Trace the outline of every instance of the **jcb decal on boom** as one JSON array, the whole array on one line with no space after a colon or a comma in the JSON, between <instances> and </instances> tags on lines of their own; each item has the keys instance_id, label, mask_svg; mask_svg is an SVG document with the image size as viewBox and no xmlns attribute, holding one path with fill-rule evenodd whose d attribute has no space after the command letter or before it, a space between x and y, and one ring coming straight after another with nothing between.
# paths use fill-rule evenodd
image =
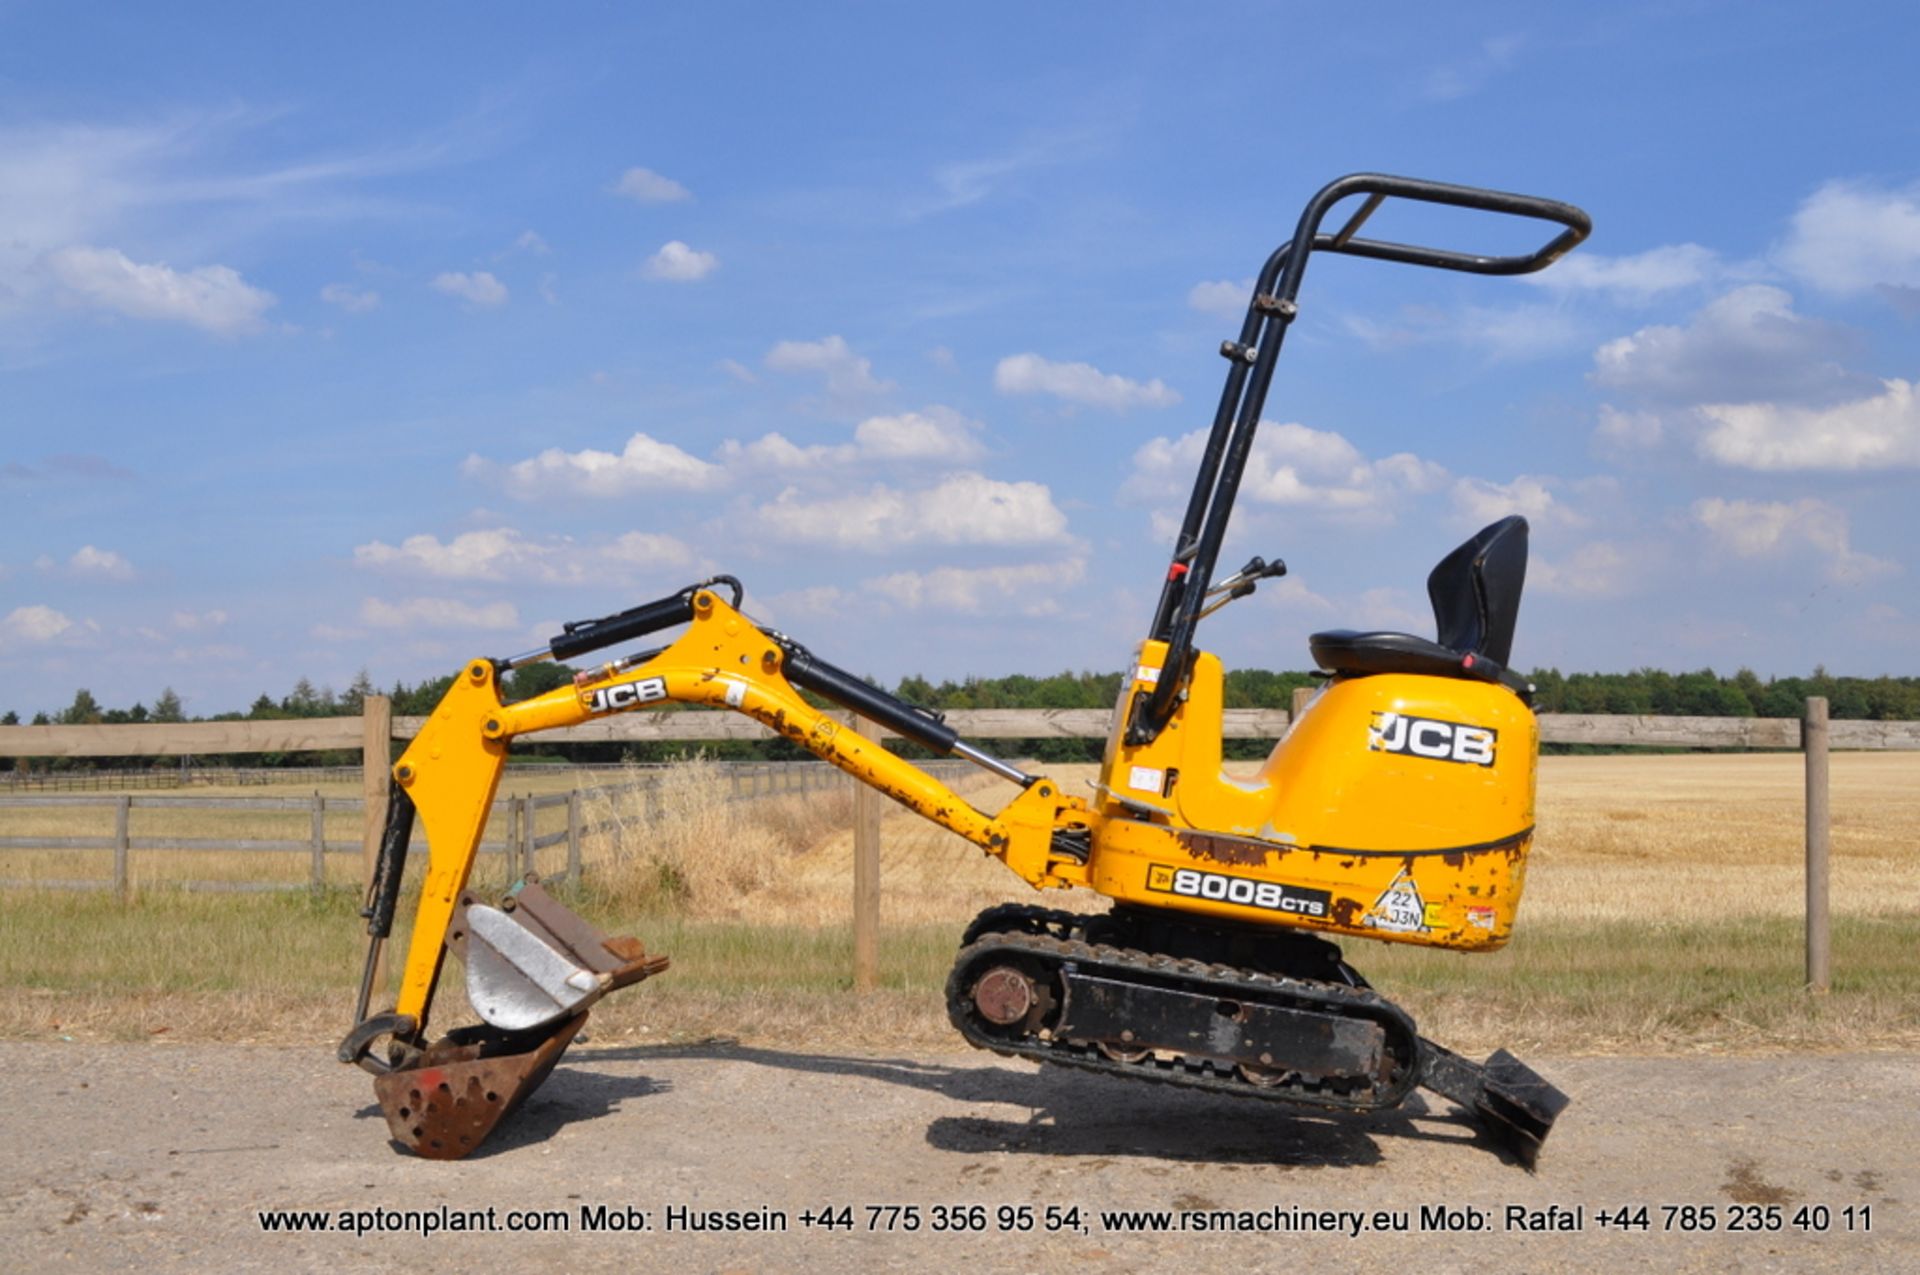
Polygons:
<instances>
[{"instance_id":1,"label":"jcb decal on boom","mask_svg":"<svg viewBox=\"0 0 1920 1275\"><path fill-rule=\"evenodd\" d=\"M1411 716L1392 711L1373 712L1368 732L1368 750L1411 755L1445 761L1491 767L1494 763L1497 732L1491 728Z\"/></svg>"},{"instance_id":2,"label":"jcb decal on boom","mask_svg":"<svg viewBox=\"0 0 1920 1275\"><path fill-rule=\"evenodd\" d=\"M1154 891L1235 904L1306 917L1325 918L1332 900L1329 892L1273 882L1185 868L1177 869L1163 865L1150 865L1147 876L1147 889Z\"/></svg>"},{"instance_id":3,"label":"jcb decal on boom","mask_svg":"<svg viewBox=\"0 0 1920 1275\"><path fill-rule=\"evenodd\" d=\"M617 711L668 698L664 678L652 677L629 683L598 689L588 699L587 706L590 712L601 713Z\"/></svg>"}]
</instances>

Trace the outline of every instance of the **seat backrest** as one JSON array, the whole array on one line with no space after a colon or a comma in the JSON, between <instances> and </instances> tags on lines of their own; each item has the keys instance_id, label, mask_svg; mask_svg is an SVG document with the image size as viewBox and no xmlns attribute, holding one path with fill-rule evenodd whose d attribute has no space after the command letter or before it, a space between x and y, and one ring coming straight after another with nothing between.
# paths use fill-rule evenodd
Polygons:
<instances>
[{"instance_id":1,"label":"seat backrest","mask_svg":"<svg viewBox=\"0 0 1920 1275\"><path fill-rule=\"evenodd\" d=\"M1441 645L1464 654L1483 655L1504 667L1508 664L1526 570L1528 525L1524 518L1514 514L1488 526L1443 558L1430 574L1427 584Z\"/></svg>"}]
</instances>

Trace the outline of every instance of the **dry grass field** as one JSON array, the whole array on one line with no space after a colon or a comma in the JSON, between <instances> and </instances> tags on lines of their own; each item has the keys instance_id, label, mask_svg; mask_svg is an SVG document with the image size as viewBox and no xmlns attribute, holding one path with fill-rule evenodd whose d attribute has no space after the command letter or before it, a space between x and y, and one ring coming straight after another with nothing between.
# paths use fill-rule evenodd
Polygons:
<instances>
[{"instance_id":1,"label":"dry grass field","mask_svg":"<svg viewBox=\"0 0 1920 1275\"><path fill-rule=\"evenodd\" d=\"M1546 757L1540 774L1539 833L1515 941L1503 953L1473 957L1367 943L1349 944L1348 957L1437 1037L1466 1049L1663 1052L1914 1046L1920 1042L1920 755L1842 754L1833 757L1835 991L1818 999L1800 990L1801 761L1791 754ZM938 996L958 930L980 908L1032 892L978 850L899 810L883 826L883 987L865 998L850 995L850 791L732 803L716 800L712 766L693 762L676 772L655 810L588 806L588 818L617 820L622 829L589 841L587 886L576 905L610 929L635 933L676 960L672 972L597 1009L592 1029L601 1039L678 1040L730 1037L761 1043L925 1047L952 1044ZM107 896L12 890L0 898L0 1036L323 1041L344 1030L362 943L356 891L344 886L323 896L201 896L148 887L125 905ZM962 789L977 805L995 807L1012 789L985 778ZM306 835L304 811L283 831L182 830L172 835ZM442 1016L459 1010L458 977L443 982ZM1058 767L1052 773L1072 791L1093 768ZM1045 902L1097 908L1102 901L1084 892ZM303 880L303 857L288 855L290 880ZM357 836L349 819L328 836Z\"/></svg>"}]
</instances>

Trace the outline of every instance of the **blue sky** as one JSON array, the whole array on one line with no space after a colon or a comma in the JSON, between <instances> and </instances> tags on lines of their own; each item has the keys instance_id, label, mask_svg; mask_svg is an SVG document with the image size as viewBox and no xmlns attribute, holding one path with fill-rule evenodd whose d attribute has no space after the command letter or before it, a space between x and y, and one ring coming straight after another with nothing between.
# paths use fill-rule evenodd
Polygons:
<instances>
[{"instance_id":1,"label":"blue sky","mask_svg":"<svg viewBox=\"0 0 1920 1275\"><path fill-rule=\"evenodd\" d=\"M1477 525L1511 511L1533 520L1535 553L1514 656L1520 666L1914 673L1919 640L1920 110L1910 6L1710 4L1371 6L1344 20L1309 5L638 6L121 7L0 2L0 708L58 710L81 685L123 707L172 685L198 715L313 682L418 680L725 570L747 581L750 610L837 663L884 678L1119 668L1146 624L1247 282L1323 182L1378 169L1577 202L1597 224L1590 243L1542 276L1506 281L1324 257L1310 270L1225 556L1284 556L1293 575L1208 622L1201 640L1233 665L1305 668L1308 631L1369 625L1429 632L1424 573ZM1509 252L1530 228L1388 207L1369 233Z\"/></svg>"}]
</instances>

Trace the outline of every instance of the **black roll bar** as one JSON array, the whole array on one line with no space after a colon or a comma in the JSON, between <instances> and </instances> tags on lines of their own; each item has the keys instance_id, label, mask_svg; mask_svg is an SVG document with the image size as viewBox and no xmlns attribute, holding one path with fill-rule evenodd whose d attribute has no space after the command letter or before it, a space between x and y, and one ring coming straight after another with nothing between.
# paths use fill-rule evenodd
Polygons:
<instances>
[{"instance_id":1,"label":"black roll bar","mask_svg":"<svg viewBox=\"0 0 1920 1275\"><path fill-rule=\"evenodd\" d=\"M1592 231L1589 215L1573 205L1531 196L1382 174L1358 173L1337 179L1320 190L1305 206L1293 237L1273 252L1259 274L1238 339L1221 344L1230 366L1149 635L1169 645L1163 671L1154 691L1137 696L1126 735L1130 746L1151 742L1167 724L1185 687L1192 640L1286 331L1297 314L1296 300L1308 260L1314 252L1327 252L1484 275L1518 275L1544 269L1579 244ZM1388 197L1459 207L1552 222L1563 228L1543 246L1530 254L1492 256L1357 237L1364 224ZM1366 199L1338 232L1323 233L1321 225L1335 204L1358 194Z\"/></svg>"}]
</instances>

